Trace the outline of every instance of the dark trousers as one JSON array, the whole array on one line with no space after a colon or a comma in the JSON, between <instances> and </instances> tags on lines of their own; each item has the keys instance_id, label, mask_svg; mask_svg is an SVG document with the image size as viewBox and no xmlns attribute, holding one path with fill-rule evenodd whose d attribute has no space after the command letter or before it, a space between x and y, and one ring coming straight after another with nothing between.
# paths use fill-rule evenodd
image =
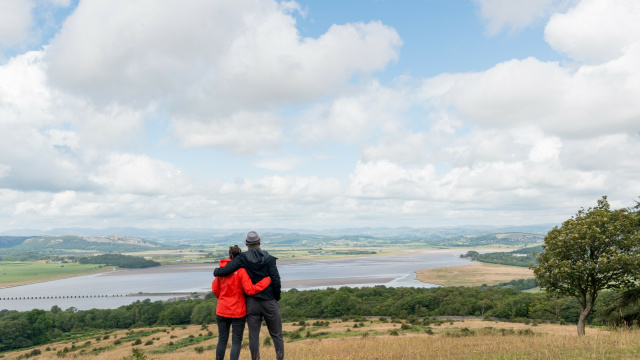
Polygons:
<instances>
[{"instance_id":1,"label":"dark trousers","mask_svg":"<svg viewBox=\"0 0 640 360\"><path fill-rule=\"evenodd\" d=\"M264 319L275 349L277 360L284 360L284 344L282 330L282 325L279 306L277 300L270 300L262 301L251 297L247 297L247 322L249 330L249 344L252 360L260 360L259 345L259 337L262 321Z\"/></svg>"},{"instance_id":2,"label":"dark trousers","mask_svg":"<svg viewBox=\"0 0 640 360\"><path fill-rule=\"evenodd\" d=\"M232 346L230 354L230 360L237 360L239 357L243 336L243 332L245 327L246 317L238 318L229 318L216 315L216 319L218 328L218 343L216 349L216 360L223 360L224 358L229 336L229 331L232 326Z\"/></svg>"}]
</instances>

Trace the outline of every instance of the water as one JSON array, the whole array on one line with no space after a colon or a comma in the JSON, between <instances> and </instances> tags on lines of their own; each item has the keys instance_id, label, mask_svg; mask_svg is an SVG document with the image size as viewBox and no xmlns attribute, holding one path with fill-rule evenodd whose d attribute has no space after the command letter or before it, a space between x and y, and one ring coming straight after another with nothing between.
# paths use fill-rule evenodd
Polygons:
<instances>
[{"instance_id":1,"label":"water","mask_svg":"<svg viewBox=\"0 0 640 360\"><path fill-rule=\"evenodd\" d=\"M137 274L138 270L129 270L83 276L15 287L0 290L0 298L80 296L80 298L66 298L15 300L0 300L0 309L25 311L36 308L48 310L55 304L63 309L74 307L80 310L95 308L115 308L148 298L154 301L177 297L177 295L145 296L112 296L142 293L186 293L210 291L210 286L213 279L212 273L214 266L209 269L193 272ZM406 253L395 255L285 264L278 265L284 289L295 288L300 290L307 289L347 286L356 287L382 285L393 287L433 287L437 285L416 281L414 271L429 268L470 264L468 260L459 257L460 253ZM81 297L81 296L106 295L110 297Z\"/></svg>"}]
</instances>

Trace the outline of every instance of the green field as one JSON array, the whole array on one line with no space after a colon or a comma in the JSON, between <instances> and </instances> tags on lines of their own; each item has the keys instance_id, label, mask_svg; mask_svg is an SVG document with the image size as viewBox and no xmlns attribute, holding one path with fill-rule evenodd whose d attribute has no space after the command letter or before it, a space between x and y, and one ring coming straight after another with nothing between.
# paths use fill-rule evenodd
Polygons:
<instances>
[{"instance_id":1,"label":"green field","mask_svg":"<svg viewBox=\"0 0 640 360\"><path fill-rule=\"evenodd\" d=\"M80 264L76 263L64 264L47 264L44 262L0 262L0 287L13 286L33 282L44 281L83 275L110 270L109 266L100 268L99 265L91 264Z\"/></svg>"}]
</instances>

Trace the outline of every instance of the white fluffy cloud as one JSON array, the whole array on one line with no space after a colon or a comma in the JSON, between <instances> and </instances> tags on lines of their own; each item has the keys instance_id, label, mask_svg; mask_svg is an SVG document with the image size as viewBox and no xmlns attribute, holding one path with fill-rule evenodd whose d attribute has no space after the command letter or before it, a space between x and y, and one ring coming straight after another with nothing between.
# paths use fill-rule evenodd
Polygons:
<instances>
[{"instance_id":1,"label":"white fluffy cloud","mask_svg":"<svg viewBox=\"0 0 640 360\"><path fill-rule=\"evenodd\" d=\"M82 1L47 49L49 75L53 84L73 93L87 97L97 104L121 103L134 108L160 107L170 114L180 139L188 146L229 146L233 152L245 152L246 148L236 140L251 122L267 117L264 112L283 104L305 102L340 90L353 76L381 70L391 61L396 59L401 41L395 30L378 22L335 25L318 38L304 38L297 31L295 18L289 13L300 9L296 3L270 0L198 1L165 1L161 7L153 0L135 2L119 1L106 3ZM278 141L278 131L270 118L261 128L266 131L266 146Z\"/></svg>"},{"instance_id":2,"label":"white fluffy cloud","mask_svg":"<svg viewBox=\"0 0 640 360\"><path fill-rule=\"evenodd\" d=\"M174 125L174 133L185 147L202 147L206 146L227 149L234 153L241 154L250 154L255 153L262 149L276 147L282 140L282 121L269 112L248 112L242 111L225 118L218 118L208 121L178 118Z\"/></svg>"},{"instance_id":3,"label":"white fluffy cloud","mask_svg":"<svg viewBox=\"0 0 640 360\"><path fill-rule=\"evenodd\" d=\"M576 2L576 0L521 0L517 1L505 0L474 0L480 7L481 16L487 21L487 30L489 34L494 35L505 29L513 31L516 31L526 27L538 20L541 20L554 12L567 7L568 5Z\"/></svg>"},{"instance_id":4,"label":"white fluffy cloud","mask_svg":"<svg viewBox=\"0 0 640 360\"><path fill-rule=\"evenodd\" d=\"M20 43L27 37L32 24L31 12L33 5L32 1L20 0L4 0L0 2L0 47L14 45Z\"/></svg>"},{"instance_id":5,"label":"white fluffy cloud","mask_svg":"<svg viewBox=\"0 0 640 360\"><path fill-rule=\"evenodd\" d=\"M584 0L565 13L554 14L545 28L545 38L553 48L576 60L592 63L602 63L616 59L624 55L630 46L637 46L640 39L640 3L635 0Z\"/></svg>"},{"instance_id":6,"label":"white fluffy cloud","mask_svg":"<svg viewBox=\"0 0 640 360\"><path fill-rule=\"evenodd\" d=\"M453 107L460 118L485 126L504 128L526 124L537 124L546 132L569 137L582 136L588 137L623 132L636 131L638 118L640 114L640 103L634 100L640 96L640 69L635 64L640 63L640 43L627 48L622 56L604 64L591 66L583 65L575 69L566 67L554 62L542 62L535 59L513 60L499 64L484 72L445 77L448 87L442 85L443 80L438 78L425 81L423 91L426 101L433 102L442 107Z\"/></svg>"},{"instance_id":7,"label":"white fluffy cloud","mask_svg":"<svg viewBox=\"0 0 640 360\"><path fill-rule=\"evenodd\" d=\"M328 139L342 141L348 143L355 143L377 132L394 132L402 122L402 113L411 103L412 96L402 89L390 89L382 86L377 82L372 82L356 89L353 93L346 93L333 99L329 102L316 104L304 112L299 117L295 135L300 141L315 143Z\"/></svg>"}]
</instances>

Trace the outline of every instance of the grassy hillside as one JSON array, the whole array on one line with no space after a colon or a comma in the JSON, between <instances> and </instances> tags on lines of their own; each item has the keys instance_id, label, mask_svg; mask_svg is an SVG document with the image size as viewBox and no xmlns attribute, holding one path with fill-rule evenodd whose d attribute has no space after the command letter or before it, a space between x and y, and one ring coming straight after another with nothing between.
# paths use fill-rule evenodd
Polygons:
<instances>
[{"instance_id":1,"label":"grassy hillside","mask_svg":"<svg viewBox=\"0 0 640 360\"><path fill-rule=\"evenodd\" d=\"M286 359L347 359L360 360L389 359L593 359L636 359L640 353L640 330L614 331L593 328L587 330L587 336L578 338L572 325L510 323L476 320L430 320L413 324L405 322L363 318L349 321L335 320L307 321L303 324L292 322L284 324ZM174 328L150 328L109 332L77 333L66 340L25 350L4 353L4 359L23 359L33 353L37 359L55 359L66 358L103 360L130 358L134 349L145 359L210 359L215 357L217 329L215 325L203 326L194 325ZM275 359L272 345L263 343L268 336L264 328L261 334L261 355L264 360ZM240 359L251 359L247 346L242 351ZM249 340L245 329L245 343Z\"/></svg>"},{"instance_id":2,"label":"grassy hillside","mask_svg":"<svg viewBox=\"0 0 640 360\"><path fill-rule=\"evenodd\" d=\"M37 252L35 253L55 254L73 250L97 252L127 252L148 250L162 247L156 243L137 238L114 235L97 237L89 236L63 235L59 236L55 236L44 236L28 237L18 244L14 241L13 246L4 249L5 252L16 253Z\"/></svg>"}]
</instances>

